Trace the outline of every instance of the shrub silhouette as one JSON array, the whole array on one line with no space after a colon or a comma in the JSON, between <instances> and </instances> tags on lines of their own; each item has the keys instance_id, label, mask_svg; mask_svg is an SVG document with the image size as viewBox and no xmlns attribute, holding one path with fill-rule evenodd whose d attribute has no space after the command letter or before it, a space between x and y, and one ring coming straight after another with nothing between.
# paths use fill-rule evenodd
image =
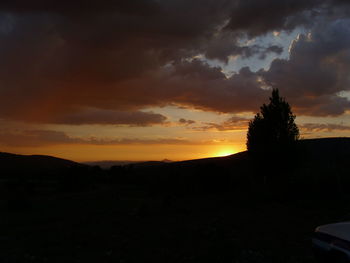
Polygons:
<instances>
[{"instance_id":1,"label":"shrub silhouette","mask_svg":"<svg viewBox=\"0 0 350 263\"><path fill-rule=\"evenodd\" d=\"M256 114L253 120L249 122L249 127L247 135L247 148L249 153L254 157L263 158L267 156L272 157L283 157L284 154L290 153L299 137L299 130L294 121L296 117L292 112L289 104L284 100L286 99L280 97L278 89L273 89L269 104L264 104L260 107L261 112Z\"/></svg>"}]
</instances>

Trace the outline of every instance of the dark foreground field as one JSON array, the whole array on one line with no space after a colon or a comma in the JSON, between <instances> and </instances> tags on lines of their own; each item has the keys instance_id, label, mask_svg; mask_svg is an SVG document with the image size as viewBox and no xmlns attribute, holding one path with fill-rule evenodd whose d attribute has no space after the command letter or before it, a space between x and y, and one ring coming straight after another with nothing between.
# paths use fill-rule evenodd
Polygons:
<instances>
[{"instance_id":1,"label":"dark foreground field","mask_svg":"<svg viewBox=\"0 0 350 263\"><path fill-rule=\"evenodd\" d=\"M229 157L205 159L174 163L151 162L126 166L118 166L105 170L51 157L0 154L0 164L2 171L0 178L0 263L45 262L108 262L141 263L145 262L178 263L182 262L279 263L290 263L315 262L311 250L311 239L313 231L318 225L349 219L350 207L350 178L349 174L350 138L334 138L330 139L300 141L298 151L292 159L282 162L268 156L263 162L252 161L248 154L243 152Z\"/></svg>"},{"instance_id":2,"label":"dark foreground field","mask_svg":"<svg viewBox=\"0 0 350 263\"><path fill-rule=\"evenodd\" d=\"M314 262L311 249L311 237L313 229L318 225L336 221L349 212L349 202L332 200L314 201L310 200L296 201L279 201L267 196L254 197L249 193L237 195L232 194L199 195L179 198L173 197L150 197L142 188L129 185L99 185L96 189L82 192L32 197L20 211L8 211L3 201L1 209L0 262L138 262L286 262Z\"/></svg>"}]
</instances>

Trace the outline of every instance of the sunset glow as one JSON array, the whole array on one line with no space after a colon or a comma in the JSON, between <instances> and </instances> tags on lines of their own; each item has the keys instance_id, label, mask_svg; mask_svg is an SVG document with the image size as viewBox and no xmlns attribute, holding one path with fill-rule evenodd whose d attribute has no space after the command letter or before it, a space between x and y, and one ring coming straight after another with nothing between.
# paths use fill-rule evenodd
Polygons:
<instances>
[{"instance_id":1,"label":"sunset glow","mask_svg":"<svg viewBox=\"0 0 350 263\"><path fill-rule=\"evenodd\" d=\"M236 153L239 151L236 151L231 148L224 148L222 149L217 152L213 154L213 156L218 157L222 157L231 155Z\"/></svg>"},{"instance_id":2,"label":"sunset glow","mask_svg":"<svg viewBox=\"0 0 350 263\"><path fill-rule=\"evenodd\" d=\"M63 3L51 6L48 2L17 7L17 1L6 1L0 17L1 56L0 67L0 151L25 154L47 154L80 161L103 160L182 160L215 156L225 156L245 150L246 133L249 122L259 110L260 106L268 101L272 88L277 88L290 104L303 138L349 136L350 128L350 82L349 77L350 59L347 55L350 49L350 20L344 16L327 15L335 12L318 12L320 8L331 8L321 2L308 5L297 2L295 7L283 11L285 5L280 1L272 18L268 9L259 16L247 10L259 10L264 6L258 1L206 1L136 1L117 4L112 1L101 5L96 3L79 8ZM313 13L317 10L315 17L303 17Z\"/></svg>"}]
</instances>

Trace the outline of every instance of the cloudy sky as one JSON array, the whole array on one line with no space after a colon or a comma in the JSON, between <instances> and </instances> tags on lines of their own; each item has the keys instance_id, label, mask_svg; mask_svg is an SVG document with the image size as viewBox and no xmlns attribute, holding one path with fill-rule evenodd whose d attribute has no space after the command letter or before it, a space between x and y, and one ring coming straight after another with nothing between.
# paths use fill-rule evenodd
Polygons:
<instances>
[{"instance_id":1,"label":"cloudy sky","mask_svg":"<svg viewBox=\"0 0 350 263\"><path fill-rule=\"evenodd\" d=\"M247 123L268 99L272 88L280 88L280 93L291 105L303 138L348 136L350 132L350 5L346 0L147 0L84 1L2 0L0 7L0 151L28 154L48 154L80 161L103 160L178 160L222 155L245 150Z\"/></svg>"}]
</instances>

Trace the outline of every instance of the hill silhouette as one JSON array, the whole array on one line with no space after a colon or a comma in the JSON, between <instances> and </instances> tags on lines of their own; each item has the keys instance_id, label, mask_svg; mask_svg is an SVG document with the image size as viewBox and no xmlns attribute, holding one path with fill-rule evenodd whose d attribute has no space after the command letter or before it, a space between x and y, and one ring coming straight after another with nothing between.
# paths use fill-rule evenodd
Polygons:
<instances>
[{"instance_id":1,"label":"hill silhouette","mask_svg":"<svg viewBox=\"0 0 350 263\"><path fill-rule=\"evenodd\" d=\"M319 165L323 166L330 163L339 167L345 165L346 160L350 160L350 138L344 137L342 138L336 137L330 138L305 139L297 141L298 152L299 158L295 168L298 168L302 169L304 164L313 165L316 169ZM219 167L226 167L237 168L243 165L246 165L249 160L249 156L247 151L245 151L223 157L216 157L200 159L189 160L171 163L166 165L175 167L179 166L184 167L196 167L210 165L216 165Z\"/></svg>"},{"instance_id":2,"label":"hill silhouette","mask_svg":"<svg viewBox=\"0 0 350 263\"><path fill-rule=\"evenodd\" d=\"M1 152L0 153L0 168L3 172L3 177L7 174L17 174L21 173L28 174L40 173L38 174L49 173L57 173L63 170L68 169L74 167L81 167L85 165L72 161L55 157L43 155L23 155Z\"/></svg>"},{"instance_id":3,"label":"hill silhouette","mask_svg":"<svg viewBox=\"0 0 350 263\"><path fill-rule=\"evenodd\" d=\"M168 163L156 162L148 162L144 164L133 164L111 168L109 175L112 178L123 178L123 182L148 185L153 193L160 194L168 193L174 195L203 194L246 190L254 195L258 192L265 192L271 195L281 196L291 198L302 198L306 195L321 195L325 191L338 195L345 193L344 189L350 186L350 180L347 175L348 163L350 156L350 138L323 138L321 139L298 140L296 157L291 166L275 165L274 157L267 157L269 174L259 168L250 158L248 152L242 152L224 157L217 157Z\"/></svg>"},{"instance_id":4,"label":"hill silhouette","mask_svg":"<svg viewBox=\"0 0 350 263\"><path fill-rule=\"evenodd\" d=\"M304 158L304 161L313 161L322 163L325 161L331 161L340 162L341 159L348 158L350 161L350 138L346 137L333 137L331 138L303 139L297 142L299 150L299 154ZM204 165L209 164L230 165L234 166L249 159L247 151L242 152L223 157L216 157L190 160L171 163L174 165Z\"/></svg>"},{"instance_id":5,"label":"hill silhouette","mask_svg":"<svg viewBox=\"0 0 350 263\"><path fill-rule=\"evenodd\" d=\"M301 163L312 162L315 166L331 162L334 164L344 165L343 161L350 158L350 138L345 137L343 138L329 138L307 139L298 141L298 146L301 159ZM10 171L32 171L43 172L54 171L79 166L98 165L99 163L104 164L104 161L100 162L89 162L83 164L68 160L51 156L41 155L23 155L0 152L0 166L2 170ZM223 157L215 157L189 160L172 162L168 161L149 161L145 162L113 161L105 161L109 163L106 167L116 164L116 166L123 166L138 170L157 167L181 168L181 169L201 167L202 166L214 165L218 168L222 167L229 168L237 168L243 165L246 165L249 160L248 152L242 152ZM106 165L100 165L104 167Z\"/></svg>"},{"instance_id":6,"label":"hill silhouette","mask_svg":"<svg viewBox=\"0 0 350 263\"><path fill-rule=\"evenodd\" d=\"M341 138L337 137L327 138L311 139L301 140L298 142L305 157L310 158L308 159L318 161L331 160L335 160L341 158L350 157L350 138L345 137Z\"/></svg>"},{"instance_id":7,"label":"hill silhouette","mask_svg":"<svg viewBox=\"0 0 350 263\"><path fill-rule=\"evenodd\" d=\"M1 178L24 181L34 179L36 185L48 180L55 181L57 185L51 188L59 191L60 187L73 191L78 189L89 188L100 183L125 184L146 187L150 193L157 195L181 195L214 194L224 192L241 191L252 192L252 196L258 193L280 196L284 198L304 198L305 196L322 195L324 191L336 195L348 194L346 190L350 185L350 179L347 174L350 155L350 138L324 138L318 139L299 140L297 146L297 157L292 166L275 166L273 156L269 162L270 175L263 171L251 160L247 151L228 156L189 160L177 162L152 161L113 166L109 169L102 170L99 166L90 166L63 159L48 156L34 155L27 156L4 153L0 153L0 165L3 172Z\"/></svg>"}]
</instances>

